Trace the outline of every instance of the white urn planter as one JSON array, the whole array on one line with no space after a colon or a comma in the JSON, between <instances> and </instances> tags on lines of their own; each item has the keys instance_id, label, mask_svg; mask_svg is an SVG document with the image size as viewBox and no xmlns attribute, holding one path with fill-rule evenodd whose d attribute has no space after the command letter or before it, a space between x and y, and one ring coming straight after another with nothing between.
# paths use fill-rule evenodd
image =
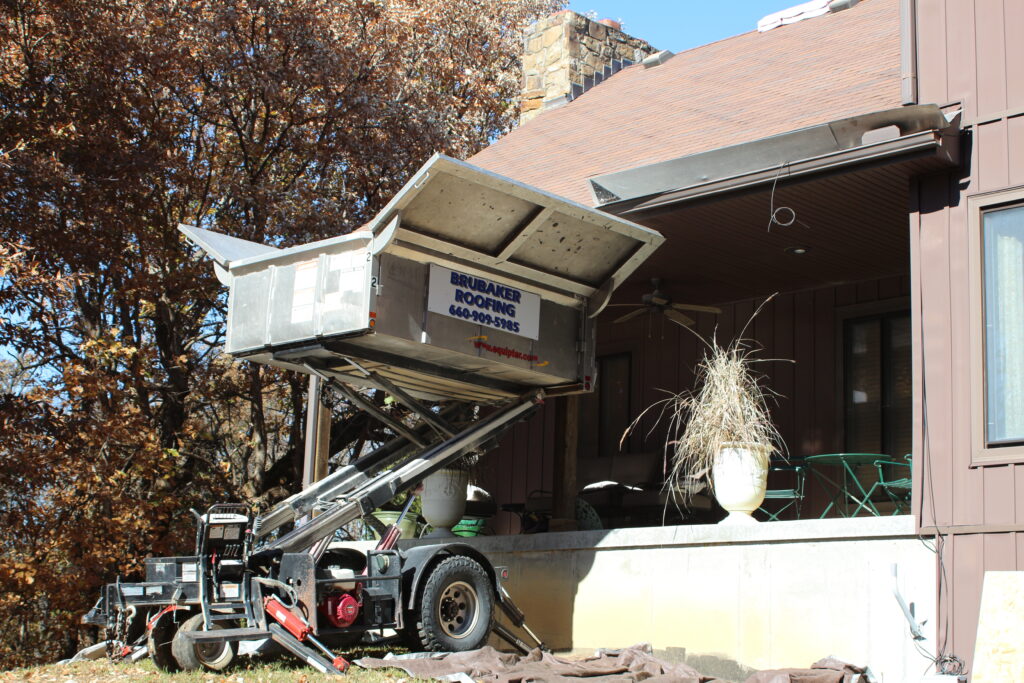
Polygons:
<instances>
[{"instance_id":1,"label":"white urn planter","mask_svg":"<svg viewBox=\"0 0 1024 683\"><path fill-rule=\"evenodd\" d=\"M455 536L450 529L461 521L465 511L469 478L469 474L466 470L442 469L424 479L421 495L422 507L420 516L435 529L427 537Z\"/></svg>"},{"instance_id":2,"label":"white urn planter","mask_svg":"<svg viewBox=\"0 0 1024 683\"><path fill-rule=\"evenodd\" d=\"M712 480L714 484L714 494L719 503L730 514L719 524L755 524L759 521L752 517L752 512L759 508L765 497L769 459L771 449L763 444L730 442L722 444L716 456L712 469Z\"/></svg>"}]
</instances>

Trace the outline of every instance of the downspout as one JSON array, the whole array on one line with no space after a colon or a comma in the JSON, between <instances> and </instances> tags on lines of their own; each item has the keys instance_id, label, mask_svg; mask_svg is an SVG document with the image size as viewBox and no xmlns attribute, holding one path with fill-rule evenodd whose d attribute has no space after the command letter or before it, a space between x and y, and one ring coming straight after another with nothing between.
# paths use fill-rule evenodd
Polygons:
<instances>
[{"instance_id":1,"label":"downspout","mask_svg":"<svg viewBox=\"0 0 1024 683\"><path fill-rule=\"evenodd\" d=\"M917 63L917 15L916 0L900 0L900 41L901 67L901 99L903 105L914 105L918 103Z\"/></svg>"}]
</instances>

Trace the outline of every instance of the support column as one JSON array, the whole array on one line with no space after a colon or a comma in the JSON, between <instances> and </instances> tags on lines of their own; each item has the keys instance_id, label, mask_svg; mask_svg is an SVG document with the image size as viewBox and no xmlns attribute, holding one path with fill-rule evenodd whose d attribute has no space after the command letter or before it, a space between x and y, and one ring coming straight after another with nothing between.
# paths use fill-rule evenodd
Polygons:
<instances>
[{"instance_id":1,"label":"support column","mask_svg":"<svg viewBox=\"0 0 1024 683\"><path fill-rule=\"evenodd\" d=\"M575 506L578 486L577 481L577 468L579 425L579 397L575 394L556 399L556 439L554 465L552 518L549 527L549 531L568 531L577 529Z\"/></svg>"},{"instance_id":2,"label":"support column","mask_svg":"<svg viewBox=\"0 0 1024 683\"><path fill-rule=\"evenodd\" d=\"M313 482L318 482L326 477L328 473L328 461L330 454L330 442L332 418L331 409L320 400L318 409L319 417L317 429L314 463L314 473Z\"/></svg>"},{"instance_id":3,"label":"support column","mask_svg":"<svg viewBox=\"0 0 1024 683\"><path fill-rule=\"evenodd\" d=\"M312 374L310 378L307 397L305 442L303 468L303 489L307 488L312 484L324 478L327 473L331 419L330 411L323 404L320 399L321 395L322 381L318 376Z\"/></svg>"}]
</instances>

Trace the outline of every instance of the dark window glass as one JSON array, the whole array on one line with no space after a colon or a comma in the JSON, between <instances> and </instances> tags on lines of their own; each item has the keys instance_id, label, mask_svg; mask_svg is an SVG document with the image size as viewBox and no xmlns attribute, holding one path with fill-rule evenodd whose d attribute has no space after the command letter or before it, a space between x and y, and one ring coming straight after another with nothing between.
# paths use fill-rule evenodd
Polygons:
<instances>
[{"instance_id":1,"label":"dark window glass","mask_svg":"<svg viewBox=\"0 0 1024 683\"><path fill-rule=\"evenodd\" d=\"M845 321L844 332L844 417L845 451L850 452L878 453L898 457L910 452L912 435L911 329L909 312L899 312Z\"/></svg>"},{"instance_id":2,"label":"dark window glass","mask_svg":"<svg viewBox=\"0 0 1024 683\"><path fill-rule=\"evenodd\" d=\"M618 452L619 443L623 433L631 421L630 389L631 381L631 357L628 352L599 357L598 362L598 422L596 426L598 434L598 451L601 456L612 455ZM584 424L580 428L586 430L594 427Z\"/></svg>"}]
</instances>

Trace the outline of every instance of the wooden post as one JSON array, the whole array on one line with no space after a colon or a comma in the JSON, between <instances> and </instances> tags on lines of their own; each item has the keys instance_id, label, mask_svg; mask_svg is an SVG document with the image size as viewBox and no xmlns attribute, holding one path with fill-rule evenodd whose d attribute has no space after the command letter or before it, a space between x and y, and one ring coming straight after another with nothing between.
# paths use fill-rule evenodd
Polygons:
<instances>
[{"instance_id":1,"label":"wooden post","mask_svg":"<svg viewBox=\"0 0 1024 683\"><path fill-rule=\"evenodd\" d=\"M330 442L332 418L331 409L321 401L318 409L319 417L316 438L316 447L314 461L314 475L313 482L317 482L325 478L328 473L328 461L330 454Z\"/></svg>"},{"instance_id":2,"label":"wooden post","mask_svg":"<svg viewBox=\"0 0 1024 683\"><path fill-rule=\"evenodd\" d=\"M307 488L312 484L327 476L331 420L331 412L321 401L321 394L322 382L317 375L310 376L306 410L306 425L303 470L303 488Z\"/></svg>"},{"instance_id":3,"label":"wooden post","mask_svg":"<svg viewBox=\"0 0 1024 683\"><path fill-rule=\"evenodd\" d=\"M563 531L576 530L577 526L575 510L577 493L577 467L579 424L579 399L576 394L557 399L556 410L556 437L554 467L554 483L552 517L549 527L549 531Z\"/></svg>"},{"instance_id":4,"label":"wooden post","mask_svg":"<svg viewBox=\"0 0 1024 683\"><path fill-rule=\"evenodd\" d=\"M306 409L306 421L303 468L303 489L308 488L315 480L317 441L317 435L320 423L320 396L321 382L319 376L311 375L309 380Z\"/></svg>"},{"instance_id":5,"label":"wooden post","mask_svg":"<svg viewBox=\"0 0 1024 683\"><path fill-rule=\"evenodd\" d=\"M303 485L304 489L326 477L328 468L329 449L331 422L331 412L321 401L322 380L317 376L312 374L309 382L306 411L306 423L303 470ZM304 517L299 523L304 523L310 518ZM314 510L313 517L317 514Z\"/></svg>"}]
</instances>

